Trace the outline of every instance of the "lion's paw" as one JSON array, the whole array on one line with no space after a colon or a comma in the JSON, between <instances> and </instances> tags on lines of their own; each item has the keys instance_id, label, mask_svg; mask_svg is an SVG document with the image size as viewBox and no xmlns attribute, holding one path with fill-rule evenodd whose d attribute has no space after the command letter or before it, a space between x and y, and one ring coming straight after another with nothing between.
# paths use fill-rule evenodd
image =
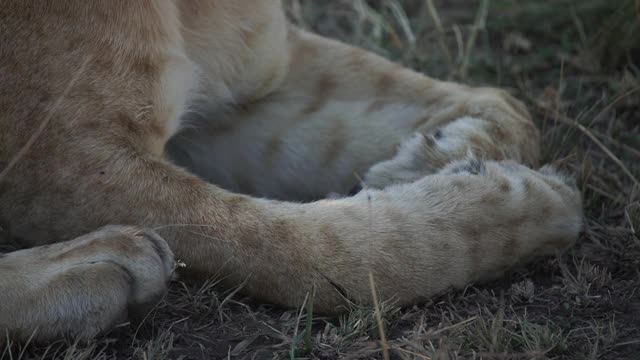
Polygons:
<instances>
[{"instance_id":1,"label":"lion's paw","mask_svg":"<svg viewBox=\"0 0 640 360\"><path fill-rule=\"evenodd\" d=\"M46 337L64 335L70 335L80 337L92 337L111 328L116 324L127 319L142 320L166 293L170 281L173 275L174 265L173 255L166 242L157 234L150 230L134 227L109 226L77 239L49 247L47 254L50 261L49 265L53 274L48 285L50 309L64 315L65 319L60 324L45 327L53 334L40 334Z\"/></svg>"}]
</instances>

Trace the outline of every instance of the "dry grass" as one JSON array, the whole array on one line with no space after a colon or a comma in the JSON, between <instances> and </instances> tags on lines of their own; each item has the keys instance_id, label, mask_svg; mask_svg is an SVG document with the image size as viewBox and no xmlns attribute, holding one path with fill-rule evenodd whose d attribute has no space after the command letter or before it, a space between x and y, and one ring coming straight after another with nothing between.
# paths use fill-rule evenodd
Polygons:
<instances>
[{"instance_id":1,"label":"dry grass","mask_svg":"<svg viewBox=\"0 0 640 360\"><path fill-rule=\"evenodd\" d=\"M560 257L544 259L517 270L503 280L455 291L419 307L401 310L386 302L375 308L355 307L339 318L324 318L313 315L312 303L300 310L285 310L251 303L249 299L229 295L233 290L218 289L213 282L202 284L175 283L165 301L139 326L124 325L103 338L87 343L59 342L51 344L12 345L0 352L1 359L109 359L114 358L157 359L244 358L384 358L379 327L386 329L385 346L394 359L640 359L640 185L640 42L631 34L640 32L640 2L629 0L502 0L484 1L361 0L289 1L291 16L303 26L367 48L436 77L458 79L477 84L490 84L506 87L528 102L544 132L546 161L565 159L578 177L585 201L586 224L578 245Z\"/></svg>"}]
</instances>

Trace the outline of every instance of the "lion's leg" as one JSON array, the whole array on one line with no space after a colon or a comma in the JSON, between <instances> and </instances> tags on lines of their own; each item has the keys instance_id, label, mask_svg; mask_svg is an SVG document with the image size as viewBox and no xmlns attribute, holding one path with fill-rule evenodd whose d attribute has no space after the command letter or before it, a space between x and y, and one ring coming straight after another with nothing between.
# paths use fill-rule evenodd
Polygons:
<instances>
[{"instance_id":1,"label":"lion's leg","mask_svg":"<svg viewBox=\"0 0 640 360\"><path fill-rule=\"evenodd\" d=\"M401 305L473 282L497 277L510 267L527 261L537 255L551 254L573 243L580 229L581 213L579 192L554 171L540 173L514 163L473 164L452 168L409 184L390 187L381 191L371 189L349 198L303 204L258 199L226 192L169 164L133 153L116 158L102 170L108 174L118 174L117 179L105 186L98 175L83 179L89 185L57 194L73 198L76 205L38 214L51 222L51 232L78 232L97 225L96 221L108 223L134 223L155 228L168 243L177 258L186 264L185 271L206 276L219 275L222 284L231 287L242 286L242 290L260 300L290 306L299 306L311 290L315 289L314 307L320 312L337 312L347 298L357 302L370 303L369 272L375 277L378 289L387 297L394 297ZM101 206L113 194L117 194L118 206ZM76 160L82 164L98 161L94 155ZM56 178L55 183L59 189L64 179ZM75 218L75 223L65 223L64 218ZM34 217L23 221L32 222L44 219Z\"/></svg>"},{"instance_id":2,"label":"lion's leg","mask_svg":"<svg viewBox=\"0 0 640 360\"><path fill-rule=\"evenodd\" d=\"M106 330L133 315L143 316L165 293L167 284L173 272L173 256L164 240L151 231L130 227L117 227L111 226L70 241L0 255L0 333L4 339L7 331L11 337L26 339L33 334L36 339L47 339L67 335L82 337L91 337Z\"/></svg>"},{"instance_id":3,"label":"lion's leg","mask_svg":"<svg viewBox=\"0 0 640 360\"><path fill-rule=\"evenodd\" d=\"M284 55L270 67L276 75L265 74L262 78L280 80L270 83L270 91L242 104L239 109L214 112L200 111L209 117L192 119L198 126L186 129L172 141L172 149L178 162L212 182L234 191L287 200L310 200L324 197L330 193L346 194L363 178L370 187L383 187L391 183L412 181L438 170L450 162L464 157L471 151L481 159L512 159L532 166L538 161L539 135L524 106L504 91L487 88L473 88L454 83L438 81L390 62L374 54L296 29L290 29L280 48L277 41L274 46ZM393 158L402 142L404 151L412 154L369 170L375 164ZM411 140L415 134L423 134L419 144Z\"/></svg>"}]
</instances>

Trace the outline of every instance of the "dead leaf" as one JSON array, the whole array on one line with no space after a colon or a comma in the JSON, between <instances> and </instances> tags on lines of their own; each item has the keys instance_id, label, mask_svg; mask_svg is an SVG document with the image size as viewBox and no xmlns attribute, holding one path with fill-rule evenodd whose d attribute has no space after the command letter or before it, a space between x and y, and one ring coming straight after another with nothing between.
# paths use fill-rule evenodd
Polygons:
<instances>
[{"instance_id":1,"label":"dead leaf","mask_svg":"<svg viewBox=\"0 0 640 360\"><path fill-rule=\"evenodd\" d=\"M516 53L520 52L523 53L527 53L531 51L533 46L532 41L525 37L522 33L516 32L511 32L504 38L503 43L503 49L510 53Z\"/></svg>"}]
</instances>

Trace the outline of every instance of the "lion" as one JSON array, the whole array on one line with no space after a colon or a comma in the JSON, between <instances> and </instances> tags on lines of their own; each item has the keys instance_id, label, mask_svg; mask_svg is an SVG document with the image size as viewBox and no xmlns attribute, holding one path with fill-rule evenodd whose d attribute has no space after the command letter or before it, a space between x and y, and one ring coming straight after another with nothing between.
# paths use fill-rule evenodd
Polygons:
<instances>
[{"instance_id":1,"label":"lion","mask_svg":"<svg viewBox=\"0 0 640 360\"><path fill-rule=\"evenodd\" d=\"M238 287L256 300L296 308L313 291L315 311L328 314L339 312L349 303L371 304L370 275L381 295L405 306L467 284L497 278L513 266L566 249L575 242L582 225L581 196L572 180L551 166L539 167L540 136L525 105L503 90L436 80L360 49L307 32L287 22L280 0L5 0L0 11L0 228L24 249L0 255L0 331L16 339L96 336L131 316L145 312L165 294L179 259L186 276L220 277L223 286Z\"/></svg>"}]
</instances>

